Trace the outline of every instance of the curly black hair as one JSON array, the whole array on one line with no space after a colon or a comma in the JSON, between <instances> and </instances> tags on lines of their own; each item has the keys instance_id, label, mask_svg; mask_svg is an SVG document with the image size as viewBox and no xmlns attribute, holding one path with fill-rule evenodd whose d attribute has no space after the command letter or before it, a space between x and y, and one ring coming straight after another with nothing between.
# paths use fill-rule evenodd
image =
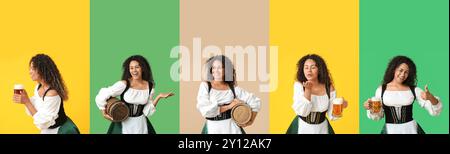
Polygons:
<instances>
[{"instance_id":1,"label":"curly black hair","mask_svg":"<svg viewBox=\"0 0 450 154\"><path fill-rule=\"evenodd\" d=\"M146 81L148 81L150 89L154 87L155 85L151 69L150 65L146 58L140 55L135 55L131 56L125 60L122 66L123 68L122 80L130 81L128 80L132 77L130 72L129 70L129 66L132 60L133 61L137 61L139 64L141 68L142 72L142 79Z\"/></svg>"},{"instance_id":2,"label":"curly black hair","mask_svg":"<svg viewBox=\"0 0 450 154\"><path fill-rule=\"evenodd\" d=\"M219 61L222 63L222 67L224 71L224 82L228 84L231 87L233 87L237 85L236 78L236 72L231 60L227 57L223 55L218 55L210 58L207 61L206 67L207 71L207 81L210 82L214 79L212 75L212 70L213 62L215 61Z\"/></svg>"},{"instance_id":3,"label":"curly black hair","mask_svg":"<svg viewBox=\"0 0 450 154\"><path fill-rule=\"evenodd\" d=\"M63 100L67 100L68 98L68 92L63 79L55 63L54 62L48 55L44 54L38 54L31 58L29 64L31 68L31 64L33 64L33 69L35 69L43 81L44 82L50 86L50 88L54 89L57 93Z\"/></svg>"},{"instance_id":4,"label":"curly black hair","mask_svg":"<svg viewBox=\"0 0 450 154\"><path fill-rule=\"evenodd\" d=\"M332 81L331 76L329 72L326 64L323 58L318 55L314 54L309 54L305 56L304 56L298 61L297 65L297 69L296 80L302 83L307 81L307 79L305 76L304 70L303 70L305 62L309 59L313 60L315 62L318 69L318 79L319 83L324 84L325 84L326 87L330 87L332 85Z\"/></svg>"},{"instance_id":5,"label":"curly black hair","mask_svg":"<svg viewBox=\"0 0 450 154\"><path fill-rule=\"evenodd\" d=\"M394 79L395 74L395 70L402 64L404 63L404 64L408 65L409 69L408 78L402 83L409 86L416 86L417 84L417 75L416 77L417 72L415 63L409 58L405 56L400 55L393 58L392 58L388 65L387 69L386 69L382 83L384 85L388 84L390 82Z\"/></svg>"}]
</instances>

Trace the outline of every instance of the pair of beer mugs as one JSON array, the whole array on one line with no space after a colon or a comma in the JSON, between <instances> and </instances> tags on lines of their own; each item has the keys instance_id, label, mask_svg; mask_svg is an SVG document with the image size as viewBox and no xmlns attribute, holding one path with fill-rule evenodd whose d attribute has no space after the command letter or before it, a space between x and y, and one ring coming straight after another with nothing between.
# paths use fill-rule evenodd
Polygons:
<instances>
[{"instance_id":1,"label":"pair of beer mugs","mask_svg":"<svg viewBox=\"0 0 450 154\"><path fill-rule=\"evenodd\" d=\"M341 98L338 98L334 99L332 103L333 103L333 113L332 111L333 116L338 117L342 117L343 105L343 99ZM381 111L382 103L380 98L374 97L369 100L369 106L372 113L379 113Z\"/></svg>"}]
</instances>

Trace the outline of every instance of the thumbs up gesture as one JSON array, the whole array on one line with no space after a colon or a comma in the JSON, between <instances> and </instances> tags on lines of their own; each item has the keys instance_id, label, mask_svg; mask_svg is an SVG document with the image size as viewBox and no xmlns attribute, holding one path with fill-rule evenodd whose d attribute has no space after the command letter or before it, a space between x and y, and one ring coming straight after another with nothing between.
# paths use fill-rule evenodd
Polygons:
<instances>
[{"instance_id":1,"label":"thumbs up gesture","mask_svg":"<svg viewBox=\"0 0 450 154\"><path fill-rule=\"evenodd\" d=\"M428 88L428 85L425 85L424 90L425 91L421 92L421 98L424 100L430 100L433 105L435 105L439 102L438 101L430 92Z\"/></svg>"}]
</instances>

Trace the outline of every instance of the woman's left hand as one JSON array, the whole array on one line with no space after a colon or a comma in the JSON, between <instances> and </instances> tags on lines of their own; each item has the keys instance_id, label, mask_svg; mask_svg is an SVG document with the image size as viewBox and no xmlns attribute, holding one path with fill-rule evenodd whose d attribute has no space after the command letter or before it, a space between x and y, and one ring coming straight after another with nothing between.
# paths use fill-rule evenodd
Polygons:
<instances>
[{"instance_id":1,"label":"woman's left hand","mask_svg":"<svg viewBox=\"0 0 450 154\"><path fill-rule=\"evenodd\" d=\"M228 105L230 110L235 106L241 103L243 103L243 102L237 99L235 99Z\"/></svg>"},{"instance_id":2,"label":"woman's left hand","mask_svg":"<svg viewBox=\"0 0 450 154\"><path fill-rule=\"evenodd\" d=\"M428 89L428 85L425 85L424 89L426 90L421 93L421 98L424 100L430 100L434 106L435 105L438 103L438 100L432 95Z\"/></svg>"},{"instance_id":3,"label":"woman's left hand","mask_svg":"<svg viewBox=\"0 0 450 154\"><path fill-rule=\"evenodd\" d=\"M160 93L159 96L161 98L167 98L174 95L174 93Z\"/></svg>"}]
</instances>

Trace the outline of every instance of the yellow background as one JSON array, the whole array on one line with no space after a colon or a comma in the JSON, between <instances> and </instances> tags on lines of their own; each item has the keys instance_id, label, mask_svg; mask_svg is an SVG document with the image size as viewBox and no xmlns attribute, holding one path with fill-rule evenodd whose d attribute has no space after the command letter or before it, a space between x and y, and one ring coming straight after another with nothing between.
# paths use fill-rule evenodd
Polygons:
<instances>
[{"instance_id":1,"label":"yellow background","mask_svg":"<svg viewBox=\"0 0 450 154\"><path fill-rule=\"evenodd\" d=\"M32 118L26 115L24 105L12 103L13 87L14 83L23 83L29 95L33 95L33 90L36 84L29 78L29 68L28 64L31 57L38 53L44 53L49 55L56 63L66 83L69 93L69 100L64 102L65 110L67 114L75 123L79 128L82 133L88 133L89 127L89 0L75 0L67 1L55 0L35 1L31 0L27 1L20 0L16 1L0 1L0 65L2 73L0 77L0 133L37 133L41 132L33 125Z\"/></svg>"},{"instance_id":2,"label":"yellow background","mask_svg":"<svg viewBox=\"0 0 450 154\"><path fill-rule=\"evenodd\" d=\"M291 107L293 103L293 87L297 70L296 64L301 57L309 53L314 53L318 54L324 58L331 73L337 92L338 97L343 97L349 102L349 106L344 112L343 118L337 121L330 122L336 134L348 134L359 133L358 99L359 95L358 85L359 81L359 64L358 60L359 56L358 27L359 19L358 0L348 0L344 1L326 0L316 1L303 0L299 1L270 1L270 46L278 46L278 72L278 83L271 82L271 86L278 85L278 89L270 94L270 133L285 133L295 114Z\"/></svg>"}]
</instances>

